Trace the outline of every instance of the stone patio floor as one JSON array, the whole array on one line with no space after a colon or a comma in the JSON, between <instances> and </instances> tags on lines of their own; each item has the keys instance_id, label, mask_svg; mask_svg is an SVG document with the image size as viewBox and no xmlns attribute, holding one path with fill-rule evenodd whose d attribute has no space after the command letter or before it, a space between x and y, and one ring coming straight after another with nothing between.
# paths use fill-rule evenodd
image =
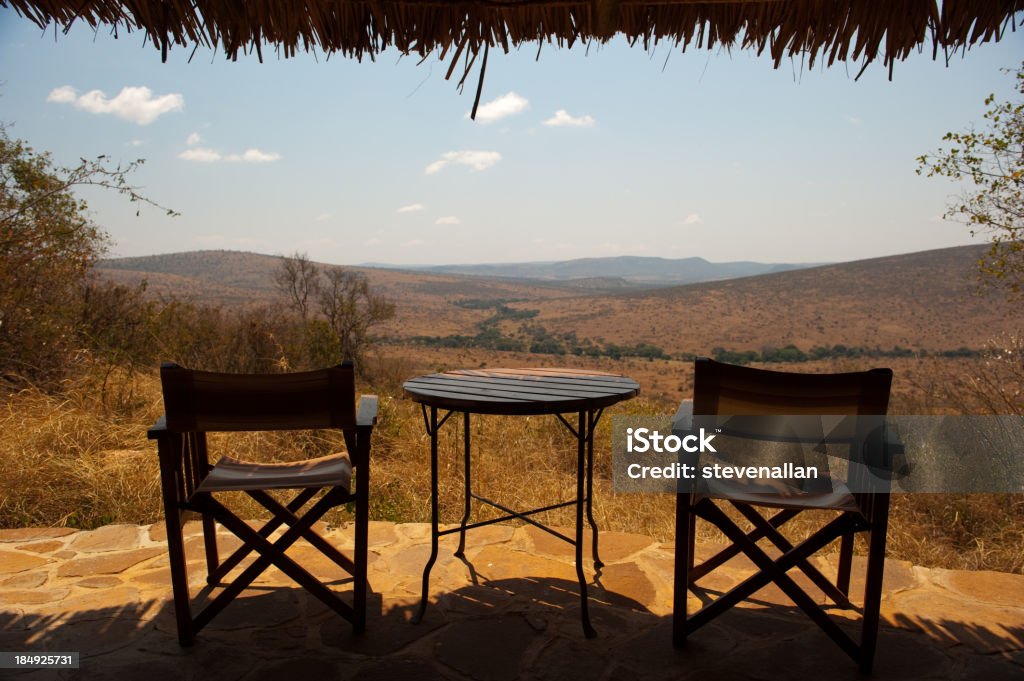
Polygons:
<instances>
[{"instance_id":1,"label":"stone patio floor","mask_svg":"<svg viewBox=\"0 0 1024 681\"><path fill-rule=\"evenodd\" d=\"M177 645L162 526L114 525L80 533L67 529L0 530L0 651L79 651L82 659L79 670L0 670L0 678L174 679L429 680L435 679L492 681L582 679L848 679L860 677L855 665L773 586L691 636L684 651L670 646L673 548L640 535L601 532L600 554L607 565L596 575L588 559L592 620L600 635L589 641L582 636L572 547L534 528L494 525L469 532L465 562L453 556L457 536L445 537L431 579L431 602L423 624L409 623L418 603L421 573L429 552L429 525L373 522L370 529L370 613L366 635L354 637L349 625L273 569L202 631L193 647ZM874 676L881 679L1024 679L1024 575L928 569L890 560L886 568L881 630ZM750 563L736 558L690 593L693 607L753 572ZM334 565L308 547L296 546L288 553L342 591L351 588ZM193 595L207 597L199 524L186 525ZM325 535L344 550L353 544L350 529L331 529ZM855 634L857 614L832 609L844 628ZM860 594L864 564L855 564L853 594ZM226 535L221 537L222 554L238 544ZM825 557L817 563L826 574L835 569ZM701 545L698 552L709 556L715 546Z\"/></svg>"}]
</instances>

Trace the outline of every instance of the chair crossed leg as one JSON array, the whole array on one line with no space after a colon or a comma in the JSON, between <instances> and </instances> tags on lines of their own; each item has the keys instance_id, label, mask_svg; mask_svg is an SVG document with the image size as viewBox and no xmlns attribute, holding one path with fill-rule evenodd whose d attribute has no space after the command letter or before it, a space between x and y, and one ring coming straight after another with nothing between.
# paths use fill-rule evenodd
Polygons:
<instances>
[{"instance_id":1,"label":"chair crossed leg","mask_svg":"<svg viewBox=\"0 0 1024 681\"><path fill-rule=\"evenodd\" d=\"M211 531L207 536L208 541L212 541L212 545L207 543L207 558L208 576L207 581L211 586L217 584L253 550L245 544L223 561L218 560L215 534ZM292 514L298 511L319 491L316 487L303 490L288 503L287 508ZM284 524L284 519L276 513L258 531L259 535L267 540L277 528ZM204 522L209 521L212 529L214 521L212 516L204 514L203 518Z\"/></svg>"},{"instance_id":2,"label":"chair crossed leg","mask_svg":"<svg viewBox=\"0 0 1024 681\"><path fill-rule=\"evenodd\" d=\"M340 488L332 488L301 516L296 515L321 488L305 488L286 507L263 490L248 490L247 494L271 512L272 518L256 531L208 493L196 493L186 508L203 513L209 585L219 584L225 576L254 550L260 555L232 581L195 617L191 619L188 601L175 603L179 612L185 612L190 621L188 636L182 637L182 644L190 644L194 636L272 564L333 610L352 622L356 634L365 631L366 609L366 585L365 560L358 560L358 552L367 550L365 532L359 532L361 524L357 521L356 560L349 559L313 530L312 526L331 508L353 500L354 496ZM303 538L352 576L354 582L353 605L350 605L284 553L299 539ZM243 545L222 562L218 560L215 533L205 531L209 520L219 522L242 540ZM175 588L175 594L188 593L184 561L172 559L172 578L186 586L182 592ZM184 550L180 530L168 533L172 556L179 552L183 559ZM268 538L283 524L289 528L273 543ZM357 500L357 516L364 512L365 500Z\"/></svg>"},{"instance_id":3,"label":"chair crossed leg","mask_svg":"<svg viewBox=\"0 0 1024 681\"><path fill-rule=\"evenodd\" d=\"M833 640L850 656L870 668L878 617L878 608L865 608L864 625L860 646L847 635L812 598L799 587L786 572L797 567L839 607L853 608L848 598L849 566L853 533L869 529L867 523L856 513L845 512L795 546L778 531L779 527L801 511L786 508L768 519L747 505L733 502L735 506L755 527L746 533L707 497L692 505L681 499L677 520L680 538L688 552L684 560L677 560L673 643L678 647L684 645L688 635L767 585L773 582ZM687 588L715 567L741 552L748 556L759 571L692 615L687 616ZM698 566L693 566L693 516L697 516L715 524L733 544ZM835 585L806 559L833 541L842 538L839 576ZM881 566L869 561L868 589L880 591ZM774 560L755 542L767 537L783 554ZM866 595L865 603L872 602L870 595Z\"/></svg>"},{"instance_id":4,"label":"chair crossed leg","mask_svg":"<svg viewBox=\"0 0 1024 681\"><path fill-rule=\"evenodd\" d=\"M834 584L814 566L805 559L801 559L795 564L815 585L839 607L848 609L853 607L848 598L848 577L845 585ZM732 502L733 506L770 541L783 553L793 550L795 546L777 529L782 523L775 525L751 507L741 503ZM851 532L840 535L845 543L852 536ZM787 509L775 515L781 515L787 511L791 511L793 516L800 512ZM757 540L751 537L751 533L747 533L747 537L756 545ZM859 529L866 529L865 525Z\"/></svg>"}]
</instances>

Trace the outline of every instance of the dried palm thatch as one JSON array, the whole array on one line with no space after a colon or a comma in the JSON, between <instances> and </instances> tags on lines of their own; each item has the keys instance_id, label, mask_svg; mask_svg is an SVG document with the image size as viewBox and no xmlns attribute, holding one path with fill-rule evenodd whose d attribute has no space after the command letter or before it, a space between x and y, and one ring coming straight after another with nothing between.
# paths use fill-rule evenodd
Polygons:
<instances>
[{"instance_id":1,"label":"dried palm thatch","mask_svg":"<svg viewBox=\"0 0 1024 681\"><path fill-rule=\"evenodd\" d=\"M232 59L253 50L261 60L263 46L272 46L285 57L315 49L360 59L393 47L405 54L428 55L437 50L443 60L453 50L449 78L461 58L464 62L463 82L480 52L484 52L481 81L489 46L507 50L532 41L570 47L577 42L605 41L618 33L647 50L663 40L684 51L693 44L698 48L733 47L769 52L777 68L786 57L803 57L810 69L820 57L830 65L837 61L859 61L865 66L881 56L892 77L892 64L930 45L933 58L999 38L1024 8L1024 0L942 0L867 0L457 0L0 0L41 27L68 28L77 20L97 28L107 24L114 31L143 31L165 57L172 45L219 47Z\"/></svg>"}]
</instances>

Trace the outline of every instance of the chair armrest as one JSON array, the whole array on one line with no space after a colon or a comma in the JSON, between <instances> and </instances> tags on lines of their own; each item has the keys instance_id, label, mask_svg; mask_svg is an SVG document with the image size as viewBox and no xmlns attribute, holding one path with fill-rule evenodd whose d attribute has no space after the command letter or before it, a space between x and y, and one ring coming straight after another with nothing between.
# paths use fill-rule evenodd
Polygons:
<instances>
[{"instance_id":1,"label":"chair armrest","mask_svg":"<svg viewBox=\"0 0 1024 681\"><path fill-rule=\"evenodd\" d=\"M154 425L147 430L147 439L153 440L158 439L169 431L168 431L166 423L166 416L162 415L157 420Z\"/></svg>"},{"instance_id":2,"label":"chair armrest","mask_svg":"<svg viewBox=\"0 0 1024 681\"><path fill-rule=\"evenodd\" d=\"M884 440L881 444L882 459L881 464L884 469L891 471L895 471L899 462L905 462L905 450L897 432L895 432L890 428L886 427L884 430Z\"/></svg>"},{"instance_id":3,"label":"chair armrest","mask_svg":"<svg viewBox=\"0 0 1024 681\"><path fill-rule=\"evenodd\" d=\"M877 475L883 476L887 479L898 479L907 477L910 473L912 466L906 461L905 448L899 438L899 434L890 427L880 426L872 431L863 444L862 463Z\"/></svg>"},{"instance_id":4,"label":"chair armrest","mask_svg":"<svg viewBox=\"0 0 1024 681\"><path fill-rule=\"evenodd\" d=\"M693 401L688 399L682 401L672 420L672 429L673 433L690 433L693 429Z\"/></svg>"},{"instance_id":5,"label":"chair armrest","mask_svg":"<svg viewBox=\"0 0 1024 681\"><path fill-rule=\"evenodd\" d=\"M911 473L913 469L913 465L907 461L906 456L905 447L899 438L899 434L890 428L886 428L885 448L887 461L894 478L898 480L908 477Z\"/></svg>"},{"instance_id":6,"label":"chair armrest","mask_svg":"<svg viewBox=\"0 0 1024 681\"><path fill-rule=\"evenodd\" d=\"M897 457L901 457L905 455L905 450L904 446L900 440L898 434L891 429L886 429L886 450L890 460L894 460Z\"/></svg>"},{"instance_id":7,"label":"chair armrest","mask_svg":"<svg viewBox=\"0 0 1024 681\"><path fill-rule=\"evenodd\" d=\"M357 427L371 427L376 424L378 412L378 397L375 395L364 395L360 397L357 408L356 423Z\"/></svg>"}]
</instances>

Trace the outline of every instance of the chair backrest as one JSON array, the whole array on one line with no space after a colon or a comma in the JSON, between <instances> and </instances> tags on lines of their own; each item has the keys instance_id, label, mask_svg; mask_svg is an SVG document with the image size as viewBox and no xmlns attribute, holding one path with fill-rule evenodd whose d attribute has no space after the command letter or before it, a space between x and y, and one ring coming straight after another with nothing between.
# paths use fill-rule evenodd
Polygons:
<instances>
[{"instance_id":1,"label":"chair backrest","mask_svg":"<svg viewBox=\"0 0 1024 681\"><path fill-rule=\"evenodd\" d=\"M873 369L861 372L826 374L812 374L780 372L726 364L706 358L698 358L695 364L694 415L886 415L892 378L891 369Z\"/></svg>"},{"instance_id":2,"label":"chair backrest","mask_svg":"<svg viewBox=\"0 0 1024 681\"><path fill-rule=\"evenodd\" d=\"M857 419L846 459L852 462L876 464L884 444L884 417L887 411L892 378L892 369L878 368L860 372L817 374L780 372L726 364L700 357L695 362L694 414L707 416L816 415L876 416L881 418ZM887 512L888 474L883 471L880 477L864 465L858 465L849 470L847 480L864 513L870 518Z\"/></svg>"},{"instance_id":3,"label":"chair backrest","mask_svg":"<svg viewBox=\"0 0 1024 681\"><path fill-rule=\"evenodd\" d=\"M189 370L172 363L161 365L161 376L167 429L177 432L246 431L339 428L347 431L355 427L355 390L353 365L348 362L335 367L307 372L276 374L230 374Z\"/></svg>"}]
</instances>

